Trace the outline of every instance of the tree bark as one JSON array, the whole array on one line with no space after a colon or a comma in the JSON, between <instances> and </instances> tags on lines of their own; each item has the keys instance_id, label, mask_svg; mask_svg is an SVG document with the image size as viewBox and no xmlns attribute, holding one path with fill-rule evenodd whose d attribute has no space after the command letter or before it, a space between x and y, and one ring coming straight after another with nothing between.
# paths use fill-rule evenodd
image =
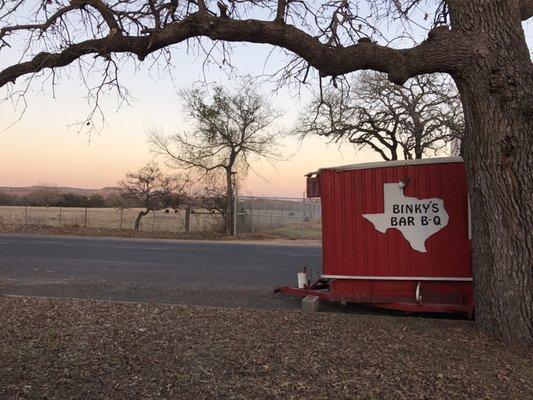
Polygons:
<instances>
[{"instance_id":1,"label":"tree bark","mask_svg":"<svg viewBox=\"0 0 533 400\"><path fill-rule=\"evenodd\" d=\"M415 159L420 159L422 158L424 154L424 150L422 145L422 141L423 129L415 135L415 140L414 153Z\"/></svg>"},{"instance_id":2,"label":"tree bark","mask_svg":"<svg viewBox=\"0 0 533 400\"><path fill-rule=\"evenodd\" d=\"M481 328L503 339L533 346L533 159L531 152L533 145L533 69L519 15L512 2L493 1L461 2L452 8L453 28L478 32L478 58L470 67L453 74L461 95L465 114L466 129L463 148L470 192L473 234L473 271L477 321Z\"/></svg>"},{"instance_id":3,"label":"tree bark","mask_svg":"<svg viewBox=\"0 0 533 400\"><path fill-rule=\"evenodd\" d=\"M137 216L135 221L134 228L135 230L139 230L142 217L146 216L149 212L149 210L147 209L145 210L141 210Z\"/></svg>"}]
</instances>

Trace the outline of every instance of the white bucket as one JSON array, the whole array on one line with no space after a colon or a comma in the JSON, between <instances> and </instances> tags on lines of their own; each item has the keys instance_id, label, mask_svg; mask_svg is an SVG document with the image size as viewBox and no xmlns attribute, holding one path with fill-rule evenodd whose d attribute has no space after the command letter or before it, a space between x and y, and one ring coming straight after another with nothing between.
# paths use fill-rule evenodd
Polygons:
<instances>
[{"instance_id":1,"label":"white bucket","mask_svg":"<svg viewBox=\"0 0 533 400\"><path fill-rule=\"evenodd\" d=\"M298 272L297 274L298 282L298 288L304 288L307 286L308 282L306 270L302 272Z\"/></svg>"}]
</instances>

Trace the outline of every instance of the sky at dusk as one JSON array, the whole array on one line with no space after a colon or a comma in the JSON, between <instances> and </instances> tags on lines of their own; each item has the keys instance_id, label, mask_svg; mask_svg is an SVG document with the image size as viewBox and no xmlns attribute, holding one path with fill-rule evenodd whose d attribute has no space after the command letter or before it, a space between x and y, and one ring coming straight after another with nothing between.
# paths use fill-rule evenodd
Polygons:
<instances>
[{"instance_id":1,"label":"sky at dusk","mask_svg":"<svg viewBox=\"0 0 533 400\"><path fill-rule=\"evenodd\" d=\"M129 62L121 73L122 84L129 89L134 99L131 104L118 107L116 95L112 94L104 98L101 105L105 112L106 124L100 133L80 134L77 127L69 125L85 118L91 108L85 97L87 93L76 70L69 75L63 73L53 91L50 83L33 82L26 97L27 107L19 122L24 103L0 102L0 186L26 186L38 184L91 188L113 186L129 171L136 170L154 157L150 152L147 137L148 131L155 129L168 134L187 129L187 119L180 106L178 90L191 87L193 83L206 78L210 82L227 84L228 76L216 66L202 67L202 59L186 53L182 47L174 51L172 71L173 79L144 62L136 71ZM282 144L284 156L291 159L273 164L264 161L255 163L254 168L260 176L250 173L243 186L243 194L295 197L302 196L305 183L304 174L322 167L379 160L378 156L370 152L357 152L350 146L328 145L324 138L307 139L302 143L288 136ZM238 74L269 75L283 65L285 58L281 53L275 53L267 60L270 47L265 45L235 45L232 62ZM273 103L286 113L276 126L288 130L294 126L299 110L310 100L310 91L304 87L299 91L282 87L272 97ZM0 61L1 68L16 61L16 54L9 54ZM529 23L524 27L530 47L533 40L533 26ZM274 85L264 83L265 94L269 95ZM0 99L5 97L6 89L0 89Z\"/></svg>"},{"instance_id":2,"label":"sky at dusk","mask_svg":"<svg viewBox=\"0 0 533 400\"><path fill-rule=\"evenodd\" d=\"M200 60L177 50L174 70L174 82L165 74L159 74L144 63L134 72L129 64L121 76L123 85L130 90L134 99L130 104L118 107L116 95L111 94L102 100L106 123L100 133L78 133L79 127L73 124L84 119L91 109L86 100L86 89L77 78L77 72L73 72L71 77L64 76L55 88L53 96L50 86L33 85L27 99L27 108L19 121L22 103L15 108L11 103L0 104L0 186L25 186L37 184L93 188L115 185L129 171L136 170L154 157L147 142L147 133L154 129L169 134L188 128L188 120L180 105L178 91L206 79L210 82L227 84L228 80L226 73L213 66L202 69ZM324 138L312 138L302 142L290 136L283 140L281 147L285 161L268 162L260 159L252 164L257 174L250 173L243 185L243 193L256 195L301 196L305 185L304 175L321 167L378 159L371 152L356 154L352 146L328 145ZM274 127L288 132L293 127L301 108L310 98L310 92L305 88L299 91L282 88L272 94L275 84L264 83L265 93L284 114ZM283 64L283 56L272 56L265 68L264 61L269 50L266 45L237 46L232 60L239 74L259 75L272 72Z\"/></svg>"}]
</instances>

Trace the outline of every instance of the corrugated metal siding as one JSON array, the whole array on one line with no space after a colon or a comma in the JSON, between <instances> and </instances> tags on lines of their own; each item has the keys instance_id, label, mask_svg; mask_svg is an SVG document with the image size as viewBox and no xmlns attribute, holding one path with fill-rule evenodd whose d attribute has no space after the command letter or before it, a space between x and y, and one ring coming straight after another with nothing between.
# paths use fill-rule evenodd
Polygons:
<instances>
[{"instance_id":1,"label":"corrugated metal siding","mask_svg":"<svg viewBox=\"0 0 533 400\"><path fill-rule=\"evenodd\" d=\"M320 175L320 187L323 215L323 274L328 275L373 276L408 276L471 277L471 269L470 242L468 238L468 219L466 177L463 163L426 164L350 170L321 170ZM383 183L398 183L407 177L411 180L404 190L405 196L420 198L441 198L444 202L444 206L449 216L448 225L426 240L427 253L415 252L399 230L391 228L384 233L377 231L371 222L365 219L362 214L384 213Z\"/></svg>"}]
</instances>

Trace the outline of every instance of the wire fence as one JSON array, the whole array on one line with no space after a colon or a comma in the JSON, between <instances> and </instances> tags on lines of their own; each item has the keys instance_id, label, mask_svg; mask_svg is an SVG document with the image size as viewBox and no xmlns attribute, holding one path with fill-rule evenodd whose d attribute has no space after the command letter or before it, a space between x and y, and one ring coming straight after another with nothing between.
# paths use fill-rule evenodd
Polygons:
<instances>
[{"instance_id":1,"label":"wire fence","mask_svg":"<svg viewBox=\"0 0 533 400\"><path fill-rule=\"evenodd\" d=\"M136 219L141 209L93 208L13 206L0 206L0 224L63 227L78 227L112 229L134 229ZM180 232L186 231L185 211L168 209L152 211L141 219L140 229L144 231ZM223 226L221 216L212 214L192 214L189 223L189 231L215 231Z\"/></svg>"},{"instance_id":2,"label":"wire fence","mask_svg":"<svg viewBox=\"0 0 533 400\"><path fill-rule=\"evenodd\" d=\"M251 197L240 197L237 206L237 233L243 233L268 232L277 233L281 236L288 236L294 238L319 238L321 234L321 205L319 199L295 198Z\"/></svg>"},{"instance_id":3,"label":"wire fence","mask_svg":"<svg viewBox=\"0 0 533 400\"><path fill-rule=\"evenodd\" d=\"M315 237L319 235L321 207L320 202L315 199L304 199L265 197L239 197L237 203L236 225L238 234L268 232L273 234L278 233L282 236L295 237ZM135 226L135 221L141 209L53 207L15 206L0 206L0 225L22 225L62 227L75 227L132 230ZM165 209L151 212L141 219L140 229L144 231L171 232L215 232L223 230L224 222L220 214L206 210L181 210Z\"/></svg>"}]
</instances>

